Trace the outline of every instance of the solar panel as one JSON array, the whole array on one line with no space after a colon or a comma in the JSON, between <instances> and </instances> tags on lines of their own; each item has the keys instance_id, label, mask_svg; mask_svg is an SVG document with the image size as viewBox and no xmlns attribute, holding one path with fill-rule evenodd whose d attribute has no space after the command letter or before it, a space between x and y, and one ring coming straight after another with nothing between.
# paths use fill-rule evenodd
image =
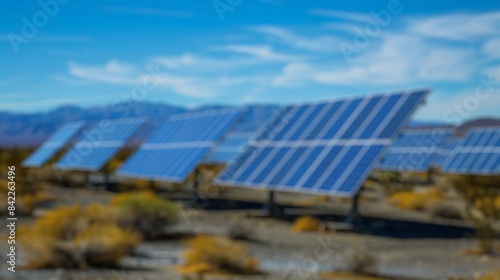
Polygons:
<instances>
[{"instance_id":1,"label":"solar panel","mask_svg":"<svg viewBox=\"0 0 500 280\"><path fill-rule=\"evenodd\" d=\"M451 157L454 156L456 147L457 147L461 140L462 139L458 139L454 138L456 139L451 139L445 143L444 147L440 150L439 154L436 159L433 163L433 166L437 166L438 167L443 168L444 163Z\"/></svg>"},{"instance_id":2,"label":"solar panel","mask_svg":"<svg viewBox=\"0 0 500 280\"><path fill-rule=\"evenodd\" d=\"M239 120L242 114L241 110L214 110L210 111L180 114L171 117L144 143L140 147L117 171L118 175L136 178L140 178L154 180L162 180L176 182L183 182L202 160L206 154L224 134L231 127Z\"/></svg>"},{"instance_id":3,"label":"solar panel","mask_svg":"<svg viewBox=\"0 0 500 280\"><path fill-rule=\"evenodd\" d=\"M244 152L217 177L216 182L223 185L237 186L275 190L291 191L344 196L353 196L364 181L386 148L392 143L392 139L407 122L418 106L424 101L430 89L411 91L343 99L335 101L293 105L284 107L260 134L246 147Z\"/></svg>"},{"instance_id":4,"label":"solar panel","mask_svg":"<svg viewBox=\"0 0 500 280\"><path fill-rule=\"evenodd\" d=\"M438 129L432 129L408 131L403 132L392 144L377 167L379 170L398 171L425 172L429 170L436 159L439 155L443 146L452 135L453 131L450 129L436 128Z\"/></svg>"},{"instance_id":5,"label":"solar panel","mask_svg":"<svg viewBox=\"0 0 500 280\"><path fill-rule=\"evenodd\" d=\"M447 173L462 174L485 175L496 175L500 174L500 127L495 128L479 128L471 130L462 141L460 141L454 150L454 154L447 159L443 164L443 172Z\"/></svg>"},{"instance_id":6,"label":"solar panel","mask_svg":"<svg viewBox=\"0 0 500 280\"><path fill-rule=\"evenodd\" d=\"M23 167L40 167L47 163L53 156L65 146L66 146L71 139L83 128L85 122L73 122L64 125L57 130L49 139L44 142L40 148L39 148L21 163Z\"/></svg>"},{"instance_id":7,"label":"solar panel","mask_svg":"<svg viewBox=\"0 0 500 280\"><path fill-rule=\"evenodd\" d=\"M126 143L129 138L143 125L145 119L118 119L116 120L103 120L99 122L91 129L85 132L83 136L55 165L57 169L73 170L96 171L100 170Z\"/></svg>"},{"instance_id":8,"label":"solar panel","mask_svg":"<svg viewBox=\"0 0 500 280\"><path fill-rule=\"evenodd\" d=\"M250 139L254 133L229 133L211 150L210 150L203 160L203 163L210 164L226 164L236 159Z\"/></svg>"}]
</instances>

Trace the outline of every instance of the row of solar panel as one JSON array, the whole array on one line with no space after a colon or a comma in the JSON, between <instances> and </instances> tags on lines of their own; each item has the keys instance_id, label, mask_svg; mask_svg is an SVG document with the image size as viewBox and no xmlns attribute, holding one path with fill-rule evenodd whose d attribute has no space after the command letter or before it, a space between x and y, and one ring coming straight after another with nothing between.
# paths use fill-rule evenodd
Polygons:
<instances>
[{"instance_id":1,"label":"row of solar panel","mask_svg":"<svg viewBox=\"0 0 500 280\"><path fill-rule=\"evenodd\" d=\"M451 139L453 131L449 129L439 129L433 129L409 131L403 132L393 143L386 153L382 161L378 164L377 168L382 170L403 171L424 172L436 164L436 163L444 145Z\"/></svg>"},{"instance_id":2,"label":"row of solar panel","mask_svg":"<svg viewBox=\"0 0 500 280\"><path fill-rule=\"evenodd\" d=\"M462 141L458 142L455 148L451 151L449 156L442 161L443 170L448 173L461 173L472 174L495 175L500 174L500 128L472 129Z\"/></svg>"},{"instance_id":3,"label":"row of solar panel","mask_svg":"<svg viewBox=\"0 0 500 280\"><path fill-rule=\"evenodd\" d=\"M406 171L424 171L434 164L440 164L445 172L462 172L479 170L484 174L499 173L498 153L499 137L498 130L472 132L461 142L450 141L452 130L415 131L402 133L397 140L393 140L427 96L430 90L426 89L323 102L288 106L282 107L252 141L249 134L227 134L241 120L243 113L239 110L223 110L182 114L170 117L117 171L119 175L144 179L182 182L201 163L230 163L217 179L220 184L229 185L352 196L376 166L380 169ZM107 162L143 124L145 120L119 120L111 122L103 121L88 131L56 165L59 169L100 170ZM25 166L33 166L51 157L84 126L74 124L62 129L29 158L25 162ZM49 143L60 143L55 152L48 148L55 145Z\"/></svg>"}]
</instances>

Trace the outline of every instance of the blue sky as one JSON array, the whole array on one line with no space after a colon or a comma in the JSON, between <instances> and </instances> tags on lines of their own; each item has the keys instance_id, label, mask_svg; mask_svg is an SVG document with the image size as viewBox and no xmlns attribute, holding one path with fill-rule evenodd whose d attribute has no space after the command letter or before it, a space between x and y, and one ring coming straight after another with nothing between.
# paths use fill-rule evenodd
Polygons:
<instances>
[{"instance_id":1,"label":"blue sky","mask_svg":"<svg viewBox=\"0 0 500 280\"><path fill-rule=\"evenodd\" d=\"M39 1L2 1L0 9L0 110L19 112L47 111L61 105L71 104L94 106L132 100L168 103L190 107L208 104L283 103L331 98L388 90L432 86L434 91L426 106L417 114L417 119L456 122L480 116L500 116L500 49L500 2L483 0L469 1L424 1L399 0L380 1L366 0L350 1L218 0L212 1L96 1L43 0Z\"/></svg>"}]
</instances>

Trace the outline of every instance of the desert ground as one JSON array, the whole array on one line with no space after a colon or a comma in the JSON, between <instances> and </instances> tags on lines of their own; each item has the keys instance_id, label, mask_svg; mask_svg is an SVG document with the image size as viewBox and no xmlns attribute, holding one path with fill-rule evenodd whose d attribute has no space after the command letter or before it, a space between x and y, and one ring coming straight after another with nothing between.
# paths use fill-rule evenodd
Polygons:
<instances>
[{"instance_id":1,"label":"desert ground","mask_svg":"<svg viewBox=\"0 0 500 280\"><path fill-rule=\"evenodd\" d=\"M370 223L370 229L350 230L341 222L350 205L349 200L337 198L321 200L312 196L293 194L279 194L275 202L285 205L301 205L299 208L290 207L286 218L260 217L259 203L265 201L266 192L232 189L210 194L218 199L205 209L192 208L184 201L178 224L165 227L165 237L161 240L144 242L139 245L134 255L126 257L117 269L93 269L87 270L53 269L33 270L23 269L23 251L18 249L18 268L15 274L7 271L6 256L2 254L0 279L198 279L193 276L178 274L178 266L183 263L182 255L188 238L199 234L226 236L232 226L248 231L249 240L243 241L251 255L260 261L259 269L263 274L252 276L218 275L207 275L204 279L371 279L349 276L329 275L325 272L349 270L351 260L355 254L369 255L374 261L373 271L384 277L376 279L472 279L500 267L500 258L493 256L466 254L467 250L474 247L476 242L466 221L434 218L424 212L400 211L378 200L372 192L366 190L360 204L360 215ZM34 216L40 216L48 209L61 205L105 203L115 194L96 188L90 189L72 188L50 185L44 187L42 191L56 197L55 201L37 209ZM304 213L315 214L322 219L325 229L317 232L296 233L291 231L294 219ZM19 224L33 224L34 217L20 217ZM179 197L178 192L162 192L163 197ZM1 242L1 252L7 251L7 243ZM4 226L0 233L4 236L8 232ZM180 196L189 197L189 193L181 192ZM380 230L373 230L379 225Z\"/></svg>"}]
</instances>

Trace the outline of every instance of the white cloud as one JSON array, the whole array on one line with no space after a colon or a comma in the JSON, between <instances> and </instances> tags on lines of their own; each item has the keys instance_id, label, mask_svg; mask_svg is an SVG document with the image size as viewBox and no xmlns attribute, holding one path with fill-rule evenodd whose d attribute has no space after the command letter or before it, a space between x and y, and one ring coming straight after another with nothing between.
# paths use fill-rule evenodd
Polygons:
<instances>
[{"instance_id":1,"label":"white cloud","mask_svg":"<svg viewBox=\"0 0 500 280\"><path fill-rule=\"evenodd\" d=\"M313 66L305 63L289 63L283 68L282 73L275 77L272 82L273 86L284 87L291 87L302 86L306 80L311 79L312 73L316 72Z\"/></svg>"},{"instance_id":2,"label":"white cloud","mask_svg":"<svg viewBox=\"0 0 500 280\"><path fill-rule=\"evenodd\" d=\"M488 57L493 58L500 58L500 38L495 38L490 40L489 40L484 44L482 49L483 51Z\"/></svg>"},{"instance_id":3,"label":"white cloud","mask_svg":"<svg viewBox=\"0 0 500 280\"><path fill-rule=\"evenodd\" d=\"M337 37L329 35L324 35L312 37L301 36L286 29L274 26L255 26L253 30L270 36L275 38L288 45L295 48L300 49L311 51L326 52L338 52L338 47L339 40Z\"/></svg>"},{"instance_id":4,"label":"white cloud","mask_svg":"<svg viewBox=\"0 0 500 280\"><path fill-rule=\"evenodd\" d=\"M290 55L278 53L272 50L271 46L267 45L249 45L235 44L231 44L227 45L215 46L211 47L212 50L220 51L224 51L242 54L251 56L255 58L264 60L265 61L289 61L295 59L299 57Z\"/></svg>"},{"instance_id":5,"label":"white cloud","mask_svg":"<svg viewBox=\"0 0 500 280\"><path fill-rule=\"evenodd\" d=\"M55 77L59 82L68 83L77 86L84 86L79 82L83 81L134 86L142 84L148 78L148 84L156 83L159 88L168 88L174 93L188 97L195 98L209 98L226 94L236 87L244 85L254 85L263 83L262 77L258 75L250 75L246 76L242 75L226 76L219 73L212 75L205 73L200 74L191 72L189 73L171 73L158 68L151 73L147 73L146 69L156 69L149 67L145 67L144 73L137 72L136 68L126 63L121 62L112 60L105 64L100 66L83 66L73 62L68 63L69 67L69 75L80 80L66 79L60 76ZM163 61L165 65L169 65L172 68L179 67L179 61L183 64L196 64L190 59L181 58L175 61L171 60Z\"/></svg>"},{"instance_id":6,"label":"white cloud","mask_svg":"<svg viewBox=\"0 0 500 280\"><path fill-rule=\"evenodd\" d=\"M429 101L420 111L418 117L421 119L432 120L458 124L480 115L485 116L498 114L498 104L500 104L500 86L492 87L492 91L488 91L486 88L480 88L480 94L476 93L477 88L472 87L458 92L450 92L442 91L437 94L436 93L432 95ZM478 83L476 87L480 85L480 81L475 81Z\"/></svg>"},{"instance_id":7,"label":"white cloud","mask_svg":"<svg viewBox=\"0 0 500 280\"><path fill-rule=\"evenodd\" d=\"M368 14L352 12L348 12L339 10L323 9L311 9L307 12L312 15L313 15L339 19L349 21L354 21L361 22L365 23L371 20L374 20L372 16Z\"/></svg>"},{"instance_id":8,"label":"white cloud","mask_svg":"<svg viewBox=\"0 0 500 280\"><path fill-rule=\"evenodd\" d=\"M482 70L484 75L492 77L492 78L494 81L498 81L500 84L500 65L496 64L498 65L488 67Z\"/></svg>"},{"instance_id":9,"label":"white cloud","mask_svg":"<svg viewBox=\"0 0 500 280\"><path fill-rule=\"evenodd\" d=\"M103 66L85 66L72 62L68 63L69 67L69 71L70 75L78 78L107 83L118 84L132 85L138 83L137 75L134 67L128 64L120 62L115 60L112 60Z\"/></svg>"},{"instance_id":10,"label":"white cloud","mask_svg":"<svg viewBox=\"0 0 500 280\"><path fill-rule=\"evenodd\" d=\"M160 65L168 69L177 71L188 72L204 72L209 71L211 72L232 69L240 67L246 67L254 65L258 62L255 58L248 57L242 58L224 58L224 59L189 53L185 53L178 56L158 56L150 59L150 63Z\"/></svg>"},{"instance_id":11,"label":"white cloud","mask_svg":"<svg viewBox=\"0 0 500 280\"><path fill-rule=\"evenodd\" d=\"M435 38L461 41L468 42L483 38L487 38L493 36L498 36L498 30L500 30L500 12L491 12L487 13L470 13L448 14L424 18L419 18L412 21L409 31L422 36Z\"/></svg>"},{"instance_id":12,"label":"white cloud","mask_svg":"<svg viewBox=\"0 0 500 280\"><path fill-rule=\"evenodd\" d=\"M500 56L500 40L498 36L500 28L500 12L478 14L452 14L415 18L411 18L404 21L405 25L383 31L379 36L369 37L366 45L356 44L356 32L360 31L359 24L345 23L338 24L328 23L322 27L327 31L336 31L340 30L351 34L341 41L354 47L358 52L351 55L349 60L336 57L320 57L325 56L317 52L316 62L305 62L310 65L298 75L291 69L286 67L276 76L275 85L285 85L287 81L301 80L333 85L357 85L361 83L369 85L405 85L419 83L454 83L463 84L471 81L479 71ZM268 27L267 33L284 34L292 34L300 38L304 38L292 32ZM337 11L323 11L314 11L317 14L349 17ZM300 86L304 83L288 83L289 86ZM492 40L487 37L495 35ZM489 72L497 72L494 68ZM291 41L290 46L296 46ZM482 51L477 48L482 47ZM486 54L486 59L482 54Z\"/></svg>"}]
</instances>

